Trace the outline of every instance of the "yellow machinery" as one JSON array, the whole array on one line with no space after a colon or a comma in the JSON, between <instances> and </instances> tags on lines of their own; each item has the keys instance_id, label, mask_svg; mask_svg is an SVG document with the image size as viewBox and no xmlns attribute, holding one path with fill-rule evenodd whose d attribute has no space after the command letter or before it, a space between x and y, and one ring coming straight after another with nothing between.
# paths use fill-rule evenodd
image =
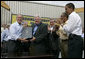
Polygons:
<instances>
[{"instance_id":1,"label":"yellow machinery","mask_svg":"<svg viewBox=\"0 0 85 59\"><path fill-rule=\"evenodd\" d=\"M28 26L31 26L34 22L34 16L31 16L23 15L23 20L27 22L28 22ZM41 18L41 21L46 24L50 24L49 23L50 18ZM12 23L16 22L16 14L12 14L12 18L11 19Z\"/></svg>"}]
</instances>

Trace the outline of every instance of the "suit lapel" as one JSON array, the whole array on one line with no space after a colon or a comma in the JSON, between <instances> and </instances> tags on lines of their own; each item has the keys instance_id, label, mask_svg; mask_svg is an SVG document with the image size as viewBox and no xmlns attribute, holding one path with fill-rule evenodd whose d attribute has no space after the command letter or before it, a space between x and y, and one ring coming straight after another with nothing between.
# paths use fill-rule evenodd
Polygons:
<instances>
[{"instance_id":1,"label":"suit lapel","mask_svg":"<svg viewBox=\"0 0 85 59\"><path fill-rule=\"evenodd\" d=\"M42 25L38 26L37 30L36 30L35 34L38 33L41 27L41 26Z\"/></svg>"}]
</instances>

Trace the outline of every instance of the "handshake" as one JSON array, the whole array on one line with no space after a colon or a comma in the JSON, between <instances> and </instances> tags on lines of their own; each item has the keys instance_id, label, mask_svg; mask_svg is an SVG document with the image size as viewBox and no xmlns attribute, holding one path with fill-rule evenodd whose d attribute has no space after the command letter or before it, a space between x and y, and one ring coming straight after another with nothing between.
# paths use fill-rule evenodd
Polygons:
<instances>
[{"instance_id":1,"label":"handshake","mask_svg":"<svg viewBox=\"0 0 85 59\"><path fill-rule=\"evenodd\" d=\"M21 41L22 42L31 42L35 40L36 38L34 36L33 38L28 40L25 38L18 38L17 40Z\"/></svg>"}]
</instances>

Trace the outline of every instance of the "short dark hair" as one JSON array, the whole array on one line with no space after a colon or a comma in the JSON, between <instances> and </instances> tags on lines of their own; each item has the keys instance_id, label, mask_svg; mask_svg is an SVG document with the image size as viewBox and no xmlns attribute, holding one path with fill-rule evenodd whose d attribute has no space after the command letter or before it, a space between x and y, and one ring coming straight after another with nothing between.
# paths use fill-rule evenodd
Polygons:
<instances>
[{"instance_id":1,"label":"short dark hair","mask_svg":"<svg viewBox=\"0 0 85 59\"><path fill-rule=\"evenodd\" d=\"M73 3L69 3L65 5L69 7L67 8L72 8L74 11L75 7Z\"/></svg>"}]
</instances>

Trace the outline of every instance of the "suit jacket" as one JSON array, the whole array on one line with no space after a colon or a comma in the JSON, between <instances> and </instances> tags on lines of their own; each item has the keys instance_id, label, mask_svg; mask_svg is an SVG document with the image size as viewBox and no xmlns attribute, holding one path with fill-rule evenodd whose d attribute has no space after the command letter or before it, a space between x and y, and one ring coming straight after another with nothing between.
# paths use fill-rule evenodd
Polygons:
<instances>
[{"instance_id":1,"label":"suit jacket","mask_svg":"<svg viewBox=\"0 0 85 59\"><path fill-rule=\"evenodd\" d=\"M55 25L53 28L52 34L49 30L48 33L47 37L49 40L49 49L52 50L57 50L59 47L59 40L58 39L59 37L56 33L57 30Z\"/></svg>"},{"instance_id":2,"label":"suit jacket","mask_svg":"<svg viewBox=\"0 0 85 59\"><path fill-rule=\"evenodd\" d=\"M46 46L47 42L46 38L47 32L47 25L42 23L38 26L38 27L34 35L34 37L37 39L35 41L31 42L31 47L30 45L31 49L31 55L45 55L47 51L47 44ZM35 26L35 25L34 23L32 26L33 30Z\"/></svg>"}]
</instances>

